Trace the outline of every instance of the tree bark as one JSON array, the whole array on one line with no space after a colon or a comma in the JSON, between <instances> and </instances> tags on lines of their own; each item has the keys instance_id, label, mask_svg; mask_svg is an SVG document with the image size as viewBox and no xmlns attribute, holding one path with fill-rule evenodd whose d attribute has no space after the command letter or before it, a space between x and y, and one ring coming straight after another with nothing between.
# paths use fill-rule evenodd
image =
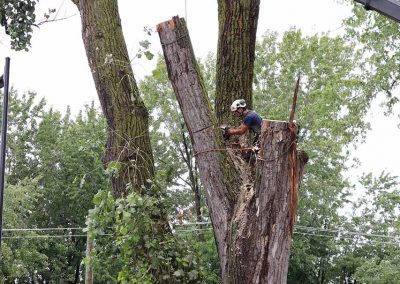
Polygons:
<instances>
[{"instance_id":1,"label":"tree bark","mask_svg":"<svg viewBox=\"0 0 400 284\"><path fill-rule=\"evenodd\" d=\"M223 0L218 0L218 8L219 30L217 55L216 90L215 109L219 124L233 122L233 118L230 110L230 106L233 101L241 98L246 100L248 106L252 108L252 90L256 35L260 0L243 0L239 1Z\"/></svg>"},{"instance_id":2,"label":"tree bark","mask_svg":"<svg viewBox=\"0 0 400 284\"><path fill-rule=\"evenodd\" d=\"M286 283L291 240L297 207L299 183L306 160L306 156L297 154L296 145L297 125L291 128L287 122L279 121L264 121L261 136L261 149L253 169L240 158L240 152L224 146L221 140L219 130L209 126L215 125L216 116L212 113L207 95L197 65L184 20L174 17L172 20L159 24L157 28L160 37L169 76L189 131L201 179L204 186L220 260L222 283Z\"/></svg>"},{"instance_id":3,"label":"tree bark","mask_svg":"<svg viewBox=\"0 0 400 284\"><path fill-rule=\"evenodd\" d=\"M106 169L113 161L113 168L119 172L111 177L113 192L116 197L126 196L132 190L143 195L151 195L157 197L159 191L152 189L154 174L154 162L150 142L149 131L148 112L140 96L131 66L129 57L122 30L121 22L118 9L117 0L72 0L77 6L80 13L82 26L82 37L92 75L104 115L107 122L107 135L106 150L102 160ZM167 217L160 202L160 211L156 214L151 214L153 232L161 242L172 234ZM152 271L154 278L162 282L163 271ZM152 258L148 257L150 263ZM152 267L151 262L148 267Z\"/></svg>"},{"instance_id":4,"label":"tree bark","mask_svg":"<svg viewBox=\"0 0 400 284\"><path fill-rule=\"evenodd\" d=\"M118 175L112 177L113 190L116 196L127 195L127 184L131 185L134 190L140 191L150 186L149 180L154 178L154 166L149 135L148 112L140 96L131 66L129 57L122 30L118 9L117 0L75 0L74 2L77 6L81 16L82 28L82 36L89 64L103 112L107 121L107 138L106 149L103 159L105 166L110 162L116 162L119 168Z\"/></svg>"},{"instance_id":5,"label":"tree bark","mask_svg":"<svg viewBox=\"0 0 400 284\"><path fill-rule=\"evenodd\" d=\"M226 258L228 251L225 231L226 232L230 222L228 213L233 210L231 200L236 196L235 192L238 188L231 188L226 185L238 183L239 175L227 156L215 151L208 150L222 148L222 140L219 134L219 130L210 126L216 125L216 117L212 114L210 102L205 93L205 87L200 77L199 70L193 52L184 20L176 17L169 21L161 24L157 27L161 40L169 76L181 109L184 115L184 119L192 142L192 146L204 188L216 239L217 249L220 256L222 275L227 267Z\"/></svg>"}]
</instances>

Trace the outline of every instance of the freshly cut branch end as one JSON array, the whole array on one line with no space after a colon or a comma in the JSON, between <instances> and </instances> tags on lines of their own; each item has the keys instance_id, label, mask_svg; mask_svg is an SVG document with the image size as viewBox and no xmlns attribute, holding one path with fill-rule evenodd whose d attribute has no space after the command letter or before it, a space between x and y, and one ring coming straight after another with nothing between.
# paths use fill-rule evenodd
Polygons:
<instances>
[{"instance_id":1,"label":"freshly cut branch end","mask_svg":"<svg viewBox=\"0 0 400 284\"><path fill-rule=\"evenodd\" d=\"M156 28L158 33L162 32L163 30L163 26L167 26L168 28L168 30L173 31L175 29L176 25L176 19L179 19L179 16L174 16L172 19L158 24Z\"/></svg>"}]
</instances>

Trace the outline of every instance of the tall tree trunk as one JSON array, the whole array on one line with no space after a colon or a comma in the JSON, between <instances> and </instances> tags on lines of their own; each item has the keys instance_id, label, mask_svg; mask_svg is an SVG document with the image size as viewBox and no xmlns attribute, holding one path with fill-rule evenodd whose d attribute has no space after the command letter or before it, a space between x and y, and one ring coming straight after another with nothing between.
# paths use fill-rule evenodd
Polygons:
<instances>
[{"instance_id":1,"label":"tall tree trunk","mask_svg":"<svg viewBox=\"0 0 400 284\"><path fill-rule=\"evenodd\" d=\"M230 109L230 104L235 100L240 98L245 99L249 107L252 107L252 90L256 35L260 0L243 0L239 1L223 0L218 0L218 8L219 30L217 55L216 90L215 108L218 121L220 124L233 121Z\"/></svg>"},{"instance_id":2,"label":"tall tree trunk","mask_svg":"<svg viewBox=\"0 0 400 284\"><path fill-rule=\"evenodd\" d=\"M114 169L118 170L118 174L111 178L114 195L118 197L127 195L131 189L143 195L151 195L158 194L157 191L150 190L154 176L154 164L149 135L148 112L140 96L131 66L127 49L123 35L117 0L72 0L77 6L80 13L82 26L82 37L87 57L103 112L107 122L107 138L106 149L103 159L105 167L112 165ZM161 243L166 239L170 237L171 229L164 211L160 208L160 213L151 215L153 222L153 233ZM161 282L163 271L152 270L153 277ZM153 267L151 262L148 267ZM152 258L148 257L150 263Z\"/></svg>"},{"instance_id":3,"label":"tall tree trunk","mask_svg":"<svg viewBox=\"0 0 400 284\"><path fill-rule=\"evenodd\" d=\"M219 255L223 283L286 283L287 271L291 240L297 207L299 183L306 160L304 155L298 157L296 147L296 126L292 127L286 122L264 121L261 136L261 151L254 168L244 163L235 150L224 147L218 129L209 126L214 125L216 118L211 109L193 52L184 20L174 17L172 20L159 24L158 29L166 61L168 73L189 131L201 178L205 190Z\"/></svg>"},{"instance_id":4,"label":"tall tree trunk","mask_svg":"<svg viewBox=\"0 0 400 284\"><path fill-rule=\"evenodd\" d=\"M80 12L82 25L82 36L89 64L103 112L107 121L107 139L106 150L103 160L105 165L113 161L119 169L118 176L112 178L113 189L116 196L126 195L128 182L136 191L142 191L143 186L147 187L151 184L147 181L154 179L154 165L149 136L148 112L140 96L131 66L129 57L122 30L118 9L117 0L73 0Z\"/></svg>"}]
</instances>

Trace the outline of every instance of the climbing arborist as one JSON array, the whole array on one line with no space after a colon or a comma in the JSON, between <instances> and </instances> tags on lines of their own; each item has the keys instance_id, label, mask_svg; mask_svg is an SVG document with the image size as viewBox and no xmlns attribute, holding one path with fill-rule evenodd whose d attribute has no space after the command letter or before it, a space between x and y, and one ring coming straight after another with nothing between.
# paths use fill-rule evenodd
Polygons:
<instances>
[{"instance_id":1,"label":"climbing arborist","mask_svg":"<svg viewBox=\"0 0 400 284\"><path fill-rule=\"evenodd\" d=\"M252 132L254 136L252 145L253 149L258 148L258 141L261 130L262 118L256 112L252 110L247 108L246 100L242 99L238 99L233 102L230 108L233 113L233 115L239 117L243 117L242 123L239 127L235 128L228 127L224 127L223 132L223 137L227 140L230 136L237 135L245 135L248 131ZM246 155L246 160L249 161L254 155L255 150L249 150Z\"/></svg>"}]
</instances>

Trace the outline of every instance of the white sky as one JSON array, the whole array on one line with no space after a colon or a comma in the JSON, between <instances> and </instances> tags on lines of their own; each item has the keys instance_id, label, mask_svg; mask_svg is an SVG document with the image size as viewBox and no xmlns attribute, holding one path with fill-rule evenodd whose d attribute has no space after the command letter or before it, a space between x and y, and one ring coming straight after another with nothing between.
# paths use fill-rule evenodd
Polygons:
<instances>
[{"instance_id":1,"label":"white sky","mask_svg":"<svg viewBox=\"0 0 400 284\"><path fill-rule=\"evenodd\" d=\"M45 97L49 105L63 112L69 104L74 114L92 101L98 102L93 82L87 62L81 36L80 18L76 7L68 0L40 0L38 8L44 11L50 8L59 8L58 18L69 17L65 20L46 24L34 31L31 51L15 53L9 49L9 40L0 31L0 67L4 57L9 56L11 60L10 84L21 92L29 90L36 91L40 97ZM187 21L194 50L197 57L204 58L208 52L215 52L217 44L217 0L148 0L144 1L120 0L119 4L122 23L130 56L134 56L139 47L138 42L147 38L143 30L143 26L155 27L158 23L168 20L175 15L185 18L185 1L186 5ZM333 0L292 0L280 1L262 0L258 26L258 36L269 30L283 32L294 26L301 29L304 33L309 35L325 31L340 32L341 20L350 13L349 8L339 4ZM364 171L380 172L384 169L400 176L400 164L396 161L399 153L396 143L400 142L400 131L396 126L396 118L384 118L381 110L374 110L369 117L374 130L368 135L366 144L360 146L355 155L360 157L363 167L357 173ZM135 59L132 66L138 80L151 72L155 62ZM158 36L155 32L151 37L153 53L161 52ZM38 12L38 19L43 14Z\"/></svg>"}]
</instances>

